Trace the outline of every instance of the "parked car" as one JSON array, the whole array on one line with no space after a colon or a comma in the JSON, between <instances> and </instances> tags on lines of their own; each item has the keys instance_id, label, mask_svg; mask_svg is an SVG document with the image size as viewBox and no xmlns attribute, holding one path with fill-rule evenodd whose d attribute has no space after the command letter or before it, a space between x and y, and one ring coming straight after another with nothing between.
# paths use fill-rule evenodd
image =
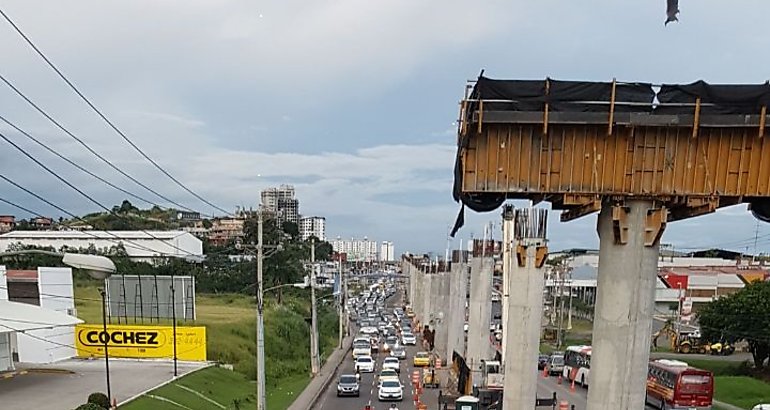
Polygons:
<instances>
[{"instance_id":1,"label":"parked car","mask_svg":"<svg viewBox=\"0 0 770 410\"><path fill-rule=\"evenodd\" d=\"M382 368L385 369L391 369L397 371L395 372L400 372L400 362L398 358L394 357L386 357L383 362Z\"/></svg>"},{"instance_id":2,"label":"parked car","mask_svg":"<svg viewBox=\"0 0 770 410\"><path fill-rule=\"evenodd\" d=\"M355 363L355 367L359 372L363 373L365 372L370 373L374 372L375 368L375 362L371 356L363 355L365 356L360 356L356 359Z\"/></svg>"},{"instance_id":3,"label":"parked car","mask_svg":"<svg viewBox=\"0 0 770 410\"><path fill-rule=\"evenodd\" d=\"M378 399L381 401L390 400L394 400L399 401L403 400L403 387L399 380L384 380L380 385L378 391Z\"/></svg>"},{"instance_id":4,"label":"parked car","mask_svg":"<svg viewBox=\"0 0 770 410\"><path fill-rule=\"evenodd\" d=\"M355 375L344 374L339 377L337 388L337 396L360 396L360 385L358 379Z\"/></svg>"}]
</instances>

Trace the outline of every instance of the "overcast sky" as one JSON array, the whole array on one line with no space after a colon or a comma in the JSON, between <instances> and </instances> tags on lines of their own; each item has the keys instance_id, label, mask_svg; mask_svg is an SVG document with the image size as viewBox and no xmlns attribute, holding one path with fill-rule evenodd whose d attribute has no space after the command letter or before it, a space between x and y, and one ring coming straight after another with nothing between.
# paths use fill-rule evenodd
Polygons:
<instances>
[{"instance_id":1,"label":"overcast sky","mask_svg":"<svg viewBox=\"0 0 770 410\"><path fill-rule=\"evenodd\" d=\"M681 22L664 27L666 1L568 0L508 1L396 0L229 1L219 0L45 1L3 0L1 6L49 57L148 154L198 193L224 208L256 206L261 188L284 183L294 184L301 200L301 214L327 216L328 236L359 237L394 241L398 252L444 250L448 225L453 223L458 207L450 198L455 144L454 120L466 80L476 77L481 69L494 78L601 80L688 82L701 79L713 82L758 83L770 78L765 25L770 9L768 0L743 0L738 7L722 0L681 0ZM0 72L102 154L156 190L206 214L213 212L154 170L112 132L43 64L4 21L0 21ZM708 216L670 224L662 240L681 248L718 245L752 252L757 224L744 207L733 207ZM34 112L8 89L0 85L0 113L60 151L120 186L162 202L108 169ZM0 145L0 171L76 213L95 212L98 208L52 178L7 145ZM56 159L2 125L1 131L105 204L116 204L125 197ZM594 215L563 225L553 213L549 231L552 249L598 246ZM0 181L0 197L17 201L41 213L59 216L58 212ZM498 213L470 216L459 237L481 236L483 222L500 219ZM758 250L770 250L770 227L759 225ZM28 216L0 203L0 212Z\"/></svg>"}]
</instances>

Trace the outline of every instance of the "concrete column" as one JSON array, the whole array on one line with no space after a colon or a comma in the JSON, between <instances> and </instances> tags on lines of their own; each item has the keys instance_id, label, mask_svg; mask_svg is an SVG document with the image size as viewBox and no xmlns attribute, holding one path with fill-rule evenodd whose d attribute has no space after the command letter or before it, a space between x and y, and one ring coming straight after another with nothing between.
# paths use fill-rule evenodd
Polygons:
<instances>
[{"instance_id":1,"label":"concrete column","mask_svg":"<svg viewBox=\"0 0 770 410\"><path fill-rule=\"evenodd\" d=\"M448 330L447 341L447 362L451 360L453 352L455 351L464 356L465 346L465 337L464 326L466 314L466 307L465 309L467 290L467 270L468 266L464 263L453 263L449 278L450 295L449 296L449 315L448 320L450 323Z\"/></svg>"},{"instance_id":2,"label":"concrete column","mask_svg":"<svg viewBox=\"0 0 770 410\"><path fill-rule=\"evenodd\" d=\"M422 303L421 311L422 313L419 317L420 327L417 332L422 333L422 329L424 328L425 324L429 324L433 310L432 309L433 304L431 300L432 294L432 288L434 285L434 280L435 274L428 273L423 275L423 279L421 295Z\"/></svg>"},{"instance_id":3,"label":"concrete column","mask_svg":"<svg viewBox=\"0 0 770 410\"><path fill-rule=\"evenodd\" d=\"M545 276L544 264L547 251L545 247L545 222L548 211L540 209L521 209L515 211L515 238L508 263L510 269L507 281L503 284L505 291L509 296L503 306L505 321L502 326L506 330L505 341L508 347L503 349L505 393L503 399L503 410L531 410L536 402L537 384L537 359L541 330Z\"/></svg>"},{"instance_id":4,"label":"concrete column","mask_svg":"<svg viewBox=\"0 0 770 410\"><path fill-rule=\"evenodd\" d=\"M450 274L446 272L435 274L432 287L433 319L433 324L432 328L436 329L434 350L438 353L439 357L446 363L447 351L448 331L449 327L455 324L449 313L450 303L449 290Z\"/></svg>"},{"instance_id":5,"label":"concrete column","mask_svg":"<svg viewBox=\"0 0 770 410\"><path fill-rule=\"evenodd\" d=\"M490 257L483 258L474 257L471 262L471 276L469 310L469 325L466 361L473 374L473 384L481 385L481 374L480 370L481 360L490 360L494 358L494 351L490 341L490 335L489 326L491 321L492 295L492 284L494 265L494 260Z\"/></svg>"},{"instance_id":6,"label":"concrete column","mask_svg":"<svg viewBox=\"0 0 770 410\"><path fill-rule=\"evenodd\" d=\"M636 410L644 407L650 341L659 250L659 240L645 231L649 211L655 211L652 201L627 201L624 208L617 208L614 216L612 204L604 204L599 215L597 228L600 239L598 282L593 333L593 344L591 364L587 408L594 410ZM661 234L664 226L658 226Z\"/></svg>"},{"instance_id":7,"label":"concrete column","mask_svg":"<svg viewBox=\"0 0 770 410\"><path fill-rule=\"evenodd\" d=\"M415 280L415 287L413 303L412 307L416 317L420 321L422 322L425 297L424 296L425 274L421 271L419 267L412 267L414 275L413 276Z\"/></svg>"}]
</instances>

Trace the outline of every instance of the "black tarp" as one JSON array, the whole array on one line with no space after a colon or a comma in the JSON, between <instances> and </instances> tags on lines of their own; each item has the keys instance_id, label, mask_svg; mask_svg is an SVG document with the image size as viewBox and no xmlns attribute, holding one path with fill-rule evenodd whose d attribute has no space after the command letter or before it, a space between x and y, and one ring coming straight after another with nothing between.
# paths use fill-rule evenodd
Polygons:
<instances>
[{"instance_id":1,"label":"black tarp","mask_svg":"<svg viewBox=\"0 0 770 410\"><path fill-rule=\"evenodd\" d=\"M709 84L703 81L698 81L691 84L682 85L672 84L663 84L657 94L659 102L664 105L656 107L654 114L694 114L694 106L664 106L668 103L687 104L694 104L697 98L701 97L701 114L708 115L743 114L759 114L762 106L770 105L770 83L755 85L744 84L734 85Z\"/></svg>"},{"instance_id":2,"label":"black tarp","mask_svg":"<svg viewBox=\"0 0 770 410\"><path fill-rule=\"evenodd\" d=\"M543 111L546 102L549 103L549 110L569 112L608 112L612 94L612 82L589 82L552 80L496 80L481 76L477 81L471 96L472 100L484 100L484 111ZM651 112L655 94L650 83L616 83L616 102L639 103L632 106L616 105L616 111ZM478 109L478 103L472 103L469 114ZM587 101L594 102L603 102L606 104L591 104L579 103Z\"/></svg>"}]
</instances>

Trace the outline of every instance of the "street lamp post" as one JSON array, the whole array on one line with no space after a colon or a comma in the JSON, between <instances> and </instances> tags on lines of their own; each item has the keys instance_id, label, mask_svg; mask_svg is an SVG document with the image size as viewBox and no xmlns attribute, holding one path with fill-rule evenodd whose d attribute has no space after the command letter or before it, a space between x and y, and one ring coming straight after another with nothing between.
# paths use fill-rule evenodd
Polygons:
<instances>
[{"instance_id":1,"label":"street lamp post","mask_svg":"<svg viewBox=\"0 0 770 410\"><path fill-rule=\"evenodd\" d=\"M102 306L102 311L103 331L100 337L103 343L105 359L106 385L106 394L110 403L111 403L111 385L110 380L109 359L108 342L110 338L107 330L106 309L106 293L104 288L101 288L100 291Z\"/></svg>"},{"instance_id":2,"label":"street lamp post","mask_svg":"<svg viewBox=\"0 0 770 410\"><path fill-rule=\"evenodd\" d=\"M311 271L310 278L311 300L311 329L310 333L311 365L311 373L313 377L316 377L320 371L319 342L317 332L317 319L316 296L315 288L317 281L316 277L315 254L315 238L311 238Z\"/></svg>"}]
</instances>

